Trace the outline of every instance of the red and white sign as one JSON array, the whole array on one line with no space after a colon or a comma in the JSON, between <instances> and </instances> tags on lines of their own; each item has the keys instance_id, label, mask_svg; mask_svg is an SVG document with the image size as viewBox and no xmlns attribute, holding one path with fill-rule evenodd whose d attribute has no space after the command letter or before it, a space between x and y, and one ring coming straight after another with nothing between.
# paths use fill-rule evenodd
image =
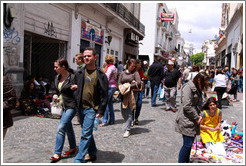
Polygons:
<instances>
[{"instance_id":1,"label":"red and white sign","mask_svg":"<svg viewBox=\"0 0 246 166\"><path fill-rule=\"evenodd\" d=\"M174 13L161 13L161 21L174 21Z\"/></svg>"},{"instance_id":2,"label":"red and white sign","mask_svg":"<svg viewBox=\"0 0 246 166\"><path fill-rule=\"evenodd\" d=\"M169 53L164 51L162 51L162 55L163 57L168 58L169 57Z\"/></svg>"}]
</instances>

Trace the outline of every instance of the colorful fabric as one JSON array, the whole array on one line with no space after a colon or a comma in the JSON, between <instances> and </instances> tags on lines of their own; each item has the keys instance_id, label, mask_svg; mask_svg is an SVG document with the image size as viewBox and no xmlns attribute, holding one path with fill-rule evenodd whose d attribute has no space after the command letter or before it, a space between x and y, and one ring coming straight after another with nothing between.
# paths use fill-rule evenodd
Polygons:
<instances>
[{"instance_id":1,"label":"colorful fabric","mask_svg":"<svg viewBox=\"0 0 246 166\"><path fill-rule=\"evenodd\" d=\"M222 156L220 155L216 155L206 149L201 142L194 142L192 146L192 148L190 156L190 161L193 163L243 163L243 157L244 157L243 153L243 149L232 145L231 143L226 143L226 155ZM230 142L229 140L228 142Z\"/></svg>"}]
</instances>

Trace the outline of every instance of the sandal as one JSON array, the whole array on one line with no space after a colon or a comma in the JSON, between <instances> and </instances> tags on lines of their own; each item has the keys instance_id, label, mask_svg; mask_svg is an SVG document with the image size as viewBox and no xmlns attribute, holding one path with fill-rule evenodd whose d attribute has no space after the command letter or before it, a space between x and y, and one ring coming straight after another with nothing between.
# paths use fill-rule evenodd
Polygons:
<instances>
[{"instance_id":1,"label":"sandal","mask_svg":"<svg viewBox=\"0 0 246 166\"><path fill-rule=\"evenodd\" d=\"M77 148L73 148L75 149L70 149L70 150L65 152L64 155L71 155L76 153L77 152Z\"/></svg>"},{"instance_id":2,"label":"sandal","mask_svg":"<svg viewBox=\"0 0 246 166\"><path fill-rule=\"evenodd\" d=\"M53 154L55 155L49 158L51 160L51 164L52 163L58 162L61 158L61 155ZM58 155L58 159L57 157Z\"/></svg>"},{"instance_id":3,"label":"sandal","mask_svg":"<svg viewBox=\"0 0 246 166\"><path fill-rule=\"evenodd\" d=\"M107 126L108 125L103 123L98 125L101 127Z\"/></svg>"}]
</instances>

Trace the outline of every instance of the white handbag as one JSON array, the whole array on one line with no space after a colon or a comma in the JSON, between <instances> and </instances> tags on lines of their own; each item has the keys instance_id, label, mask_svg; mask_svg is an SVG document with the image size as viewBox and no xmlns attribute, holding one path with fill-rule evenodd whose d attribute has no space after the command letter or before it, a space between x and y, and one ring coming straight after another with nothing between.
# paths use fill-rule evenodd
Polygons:
<instances>
[{"instance_id":1,"label":"white handbag","mask_svg":"<svg viewBox=\"0 0 246 166\"><path fill-rule=\"evenodd\" d=\"M51 107L51 111L52 115L61 116L63 112L63 108L62 108L61 104L57 104L59 105L54 105Z\"/></svg>"}]
</instances>

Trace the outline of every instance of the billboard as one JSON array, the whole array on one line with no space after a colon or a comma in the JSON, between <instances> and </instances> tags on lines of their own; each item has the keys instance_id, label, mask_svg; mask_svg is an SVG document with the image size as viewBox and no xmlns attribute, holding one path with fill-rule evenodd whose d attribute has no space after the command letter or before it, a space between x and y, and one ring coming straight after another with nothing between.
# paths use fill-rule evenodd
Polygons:
<instances>
[{"instance_id":1,"label":"billboard","mask_svg":"<svg viewBox=\"0 0 246 166\"><path fill-rule=\"evenodd\" d=\"M103 37L104 33L102 29L98 28L97 27L85 22L86 21L82 21L81 28L81 39L87 40L89 41L93 41L98 44L103 44Z\"/></svg>"},{"instance_id":2,"label":"billboard","mask_svg":"<svg viewBox=\"0 0 246 166\"><path fill-rule=\"evenodd\" d=\"M174 13L161 13L161 18L160 16L161 21L174 21Z\"/></svg>"}]
</instances>

